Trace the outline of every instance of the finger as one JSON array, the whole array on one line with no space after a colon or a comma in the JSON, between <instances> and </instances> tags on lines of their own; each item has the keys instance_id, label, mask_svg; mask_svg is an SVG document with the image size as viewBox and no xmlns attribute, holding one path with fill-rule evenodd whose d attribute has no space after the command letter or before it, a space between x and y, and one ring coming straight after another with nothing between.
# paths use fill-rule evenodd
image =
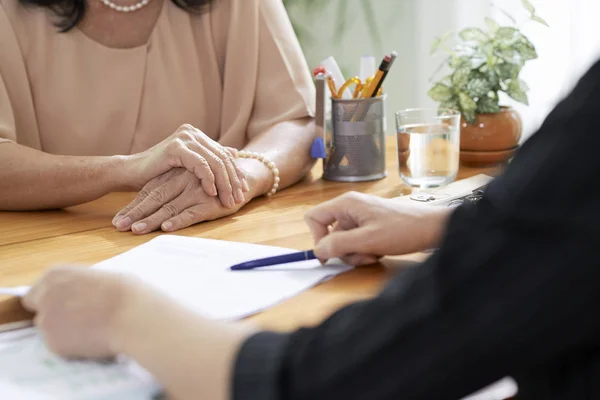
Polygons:
<instances>
[{"instance_id":1,"label":"finger","mask_svg":"<svg viewBox=\"0 0 600 400\"><path fill-rule=\"evenodd\" d=\"M373 235L370 229L364 228L351 229L353 230L333 232L321 239L315 246L315 255L320 259L342 258L357 253L369 254L373 252L369 248L370 239Z\"/></svg>"},{"instance_id":2,"label":"finger","mask_svg":"<svg viewBox=\"0 0 600 400\"><path fill-rule=\"evenodd\" d=\"M378 262L379 258L375 256L371 255L359 254L353 254L342 258L343 262L349 265L358 266L362 266L375 264Z\"/></svg>"},{"instance_id":3,"label":"finger","mask_svg":"<svg viewBox=\"0 0 600 400\"><path fill-rule=\"evenodd\" d=\"M178 215L183 211L197 204L198 202L193 191L192 192L183 194L177 197L173 200L165 204L154 213L148 217L143 219L132 226L132 232L136 234L145 234L159 229L164 222Z\"/></svg>"},{"instance_id":4,"label":"finger","mask_svg":"<svg viewBox=\"0 0 600 400\"><path fill-rule=\"evenodd\" d=\"M243 194L243 186L237 172L235 165L235 159L237 151L232 148L225 148L215 141L210 138L201 131L197 129L195 130L197 142L213 153L222 163L225 169L226 177L221 175L222 179L228 178L232 190L231 194L233 195L234 203L241 204L246 200ZM218 168L222 166L215 158L214 162L218 164ZM211 159L207 157L209 163L211 163ZM217 183L220 176L216 176ZM213 171L214 173L214 165L211 164ZM219 188L218 183L216 188Z\"/></svg>"},{"instance_id":5,"label":"finger","mask_svg":"<svg viewBox=\"0 0 600 400\"><path fill-rule=\"evenodd\" d=\"M170 232L179 230L204 221L216 218L209 218L209 213L206 211L202 211L202 207L194 206L196 207L189 208L172 218L166 221L161 225L161 229L166 232Z\"/></svg>"},{"instance_id":6,"label":"finger","mask_svg":"<svg viewBox=\"0 0 600 400\"><path fill-rule=\"evenodd\" d=\"M194 142L188 145L183 145L180 151L180 159L183 166L195 175L201 182L201 184L206 193L211 196L216 196L218 193L218 187L215 185L216 179L212 166L206 158L201 153L206 154L210 152Z\"/></svg>"},{"instance_id":7,"label":"finger","mask_svg":"<svg viewBox=\"0 0 600 400\"><path fill-rule=\"evenodd\" d=\"M228 147L224 147L224 148L233 158L237 158L238 156L238 150L236 148Z\"/></svg>"},{"instance_id":8,"label":"finger","mask_svg":"<svg viewBox=\"0 0 600 400\"><path fill-rule=\"evenodd\" d=\"M206 158L215 176L215 180L218 191L219 198L224 207L233 208L236 203L244 202L244 197L242 192L240 183L234 168L230 162L228 157L223 150L218 149L211 144L207 144L207 148L199 144L195 144L203 150L195 150L207 152ZM232 177L233 174L237 183L237 187ZM240 193L242 197L239 197Z\"/></svg>"},{"instance_id":9,"label":"finger","mask_svg":"<svg viewBox=\"0 0 600 400\"><path fill-rule=\"evenodd\" d=\"M228 172L224 162L212 151L197 141L187 143L189 153L202 154L213 176L214 182L220 200L223 205L228 208L232 208L235 206L236 202L233 195L233 189L231 185Z\"/></svg>"},{"instance_id":10,"label":"finger","mask_svg":"<svg viewBox=\"0 0 600 400\"><path fill-rule=\"evenodd\" d=\"M321 239L329 234L329 226L338 220L341 208L340 205L340 197L323 203L322 204L311 209L305 215L305 221L311 231L315 244L319 242Z\"/></svg>"},{"instance_id":11,"label":"finger","mask_svg":"<svg viewBox=\"0 0 600 400\"><path fill-rule=\"evenodd\" d=\"M136 233L144 233L148 231L141 220L151 215L178 196L183 192L186 186L186 181L182 178L186 175L182 174L167 182L161 186L153 190L138 204L121 218L117 223L117 230L124 231L131 229Z\"/></svg>"},{"instance_id":12,"label":"finger","mask_svg":"<svg viewBox=\"0 0 600 400\"><path fill-rule=\"evenodd\" d=\"M215 153L223 162L227 171L227 172L232 189L235 201L237 204L241 204L245 202L245 197L243 193L243 186L242 182L239 177L239 172L236 168L236 163L232 156L227 152L221 148L217 148Z\"/></svg>"},{"instance_id":13,"label":"finger","mask_svg":"<svg viewBox=\"0 0 600 400\"><path fill-rule=\"evenodd\" d=\"M40 302L39 302L41 290L41 285L43 285L42 279L32 287L30 289L26 294L21 300L22 305L27 311L34 312L38 311Z\"/></svg>"},{"instance_id":14,"label":"finger","mask_svg":"<svg viewBox=\"0 0 600 400\"><path fill-rule=\"evenodd\" d=\"M249 184L248 182L246 173L242 170L242 168L237 165L237 163L236 162L235 166L238 177L240 180L242 184L242 188L244 192L249 192L250 190Z\"/></svg>"},{"instance_id":15,"label":"finger","mask_svg":"<svg viewBox=\"0 0 600 400\"><path fill-rule=\"evenodd\" d=\"M151 191L160 186L169 179L167 177L164 173L163 176L154 179L147 183L138 194L135 199L126 206L121 209L115 216L112 221L113 227L117 225L119 219L121 218L145 199Z\"/></svg>"},{"instance_id":16,"label":"finger","mask_svg":"<svg viewBox=\"0 0 600 400\"><path fill-rule=\"evenodd\" d=\"M237 175L242 185L242 189L244 192L248 192L250 190L249 185L247 180L247 176L243 169L235 162L234 161L234 166L236 170ZM225 147L225 150L232 156L234 160L237 159L238 155L238 150L234 148L229 147Z\"/></svg>"}]
</instances>

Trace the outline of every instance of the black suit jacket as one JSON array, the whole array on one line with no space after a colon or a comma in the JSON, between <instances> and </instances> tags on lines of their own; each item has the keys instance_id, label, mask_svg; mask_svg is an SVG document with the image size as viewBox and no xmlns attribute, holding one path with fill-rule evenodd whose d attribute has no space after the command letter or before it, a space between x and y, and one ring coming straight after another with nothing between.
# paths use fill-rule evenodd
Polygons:
<instances>
[{"instance_id":1,"label":"black suit jacket","mask_svg":"<svg viewBox=\"0 0 600 400\"><path fill-rule=\"evenodd\" d=\"M463 205L453 213L440 249L420 267L401 272L377 298L347 306L319 326L290 334L258 333L245 343L238 357L233 385L234 398L238 400L403 399L459 399L505 376L513 376L519 385L519 399L600 399L600 65L596 64L580 82L571 95L556 107L536 134L525 143L503 175L490 184L483 199L475 205Z\"/></svg>"}]
</instances>

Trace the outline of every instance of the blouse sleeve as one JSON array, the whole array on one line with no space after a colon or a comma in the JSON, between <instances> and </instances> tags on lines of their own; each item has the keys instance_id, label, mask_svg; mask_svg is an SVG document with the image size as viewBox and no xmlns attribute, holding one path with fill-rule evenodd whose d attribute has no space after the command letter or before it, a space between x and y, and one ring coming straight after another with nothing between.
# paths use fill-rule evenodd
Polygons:
<instances>
[{"instance_id":1,"label":"blouse sleeve","mask_svg":"<svg viewBox=\"0 0 600 400\"><path fill-rule=\"evenodd\" d=\"M283 4L281 0L229 0L217 4L213 11L213 22L222 72L223 91L222 96L223 112L221 118L221 144L241 148L258 135L281 122L296 120L313 116L315 92L309 69Z\"/></svg>"},{"instance_id":2,"label":"blouse sleeve","mask_svg":"<svg viewBox=\"0 0 600 400\"><path fill-rule=\"evenodd\" d=\"M5 82L5 77L3 72L4 68L9 66L5 60L15 59L15 54L11 54L14 47L15 40L14 33L11 29L11 24L5 12L2 2L0 2L0 144L10 141L16 141L16 137L15 120L11 103Z\"/></svg>"},{"instance_id":3,"label":"blouse sleeve","mask_svg":"<svg viewBox=\"0 0 600 400\"><path fill-rule=\"evenodd\" d=\"M16 141L15 124L12 108L6 89L2 76L0 74L0 144L10 141Z\"/></svg>"},{"instance_id":4,"label":"blouse sleeve","mask_svg":"<svg viewBox=\"0 0 600 400\"><path fill-rule=\"evenodd\" d=\"M22 45L18 38L26 38L27 30L30 26L27 19L31 14L28 10L22 7L18 1L10 1L0 0L0 144L9 141L17 142L22 145L41 150L41 142L39 136L37 121Z\"/></svg>"},{"instance_id":5,"label":"blouse sleeve","mask_svg":"<svg viewBox=\"0 0 600 400\"><path fill-rule=\"evenodd\" d=\"M250 140L270 127L280 122L309 117L314 115L315 88L310 75L309 69L285 9L281 0L261 0L259 4L259 53L257 82L253 113L248 128L248 136Z\"/></svg>"}]
</instances>

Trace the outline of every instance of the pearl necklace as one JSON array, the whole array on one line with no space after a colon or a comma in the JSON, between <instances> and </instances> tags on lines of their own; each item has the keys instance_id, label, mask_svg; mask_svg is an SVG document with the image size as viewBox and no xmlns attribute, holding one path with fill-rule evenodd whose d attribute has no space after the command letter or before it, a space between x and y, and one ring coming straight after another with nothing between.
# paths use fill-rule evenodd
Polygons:
<instances>
[{"instance_id":1,"label":"pearl necklace","mask_svg":"<svg viewBox=\"0 0 600 400\"><path fill-rule=\"evenodd\" d=\"M150 0L142 0L139 2L133 5L129 6L121 6L114 3L110 0L100 0L102 3L114 10L120 12L124 12L124 13L136 11L142 8L148 4Z\"/></svg>"},{"instance_id":2,"label":"pearl necklace","mask_svg":"<svg viewBox=\"0 0 600 400\"><path fill-rule=\"evenodd\" d=\"M254 152L250 152L242 150L237 152L237 157L244 159L254 159L258 161L263 163L267 168L269 168L273 176L273 184L266 196L270 197L276 193L279 187L280 178L279 175L279 171L275 163L271 161L268 157L262 154Z\"/></svg>"}]
</instances>

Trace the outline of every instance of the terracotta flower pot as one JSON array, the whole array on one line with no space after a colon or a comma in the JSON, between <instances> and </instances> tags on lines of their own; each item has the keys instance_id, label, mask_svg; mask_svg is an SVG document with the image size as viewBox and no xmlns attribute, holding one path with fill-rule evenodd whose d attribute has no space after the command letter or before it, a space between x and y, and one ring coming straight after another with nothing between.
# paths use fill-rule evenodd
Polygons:
<instances>
[{"instance_id":1,"label":"terracotta flower pot","mask_svg":"<svg viewBox=\"0 0 600 400\"><path fill-rule=\"evenodd\" d=\"M494 114L478 114L474 124L470 124L463 119L461 121L460 156L461 164L473 166L485 166L507 162L514 154L518 147L522 132L522 121L520 116L516 110L508 107L502 107L501 112Z\"/></svg>"}]
</instances>

